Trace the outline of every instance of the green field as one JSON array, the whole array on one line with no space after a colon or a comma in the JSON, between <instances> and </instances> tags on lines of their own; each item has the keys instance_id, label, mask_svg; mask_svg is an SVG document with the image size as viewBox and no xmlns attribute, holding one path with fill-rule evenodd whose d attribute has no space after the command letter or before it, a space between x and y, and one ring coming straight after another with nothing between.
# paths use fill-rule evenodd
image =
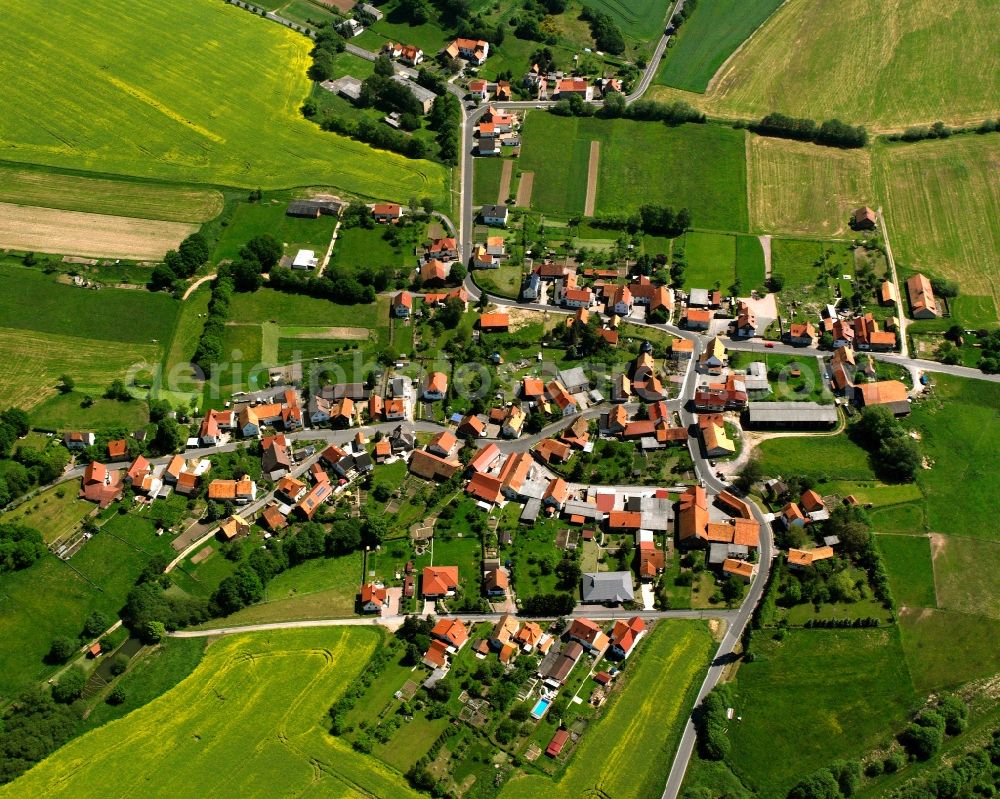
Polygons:
<instances>
[{"instance_id":1,"label":"green field","mask_svg":"<svg viewBox=\"0 0 1000 799\"><path fill-rule=\"evenodd\" d=\"M935 539L934 552L934 574L938 600L937 605L940 609L975 614L996 619L1000 618L1000 574L990 566L1000 554L1000 542L954 536L942 537Z\"/></svg>"},{"instance_id":2,"label":"green field","mask_svg":"<svg viewBox=\"0 0 1000 799\"><path fill-rule=\"evenodd\" d=\"M839 149L786 139L747 134L747 186L750 226L754 232L834 236L851 234L848 228L849 214L860 205L878 206L872 183L872 151L868 149Z\"/></svg>"},{"instance_id":3,"label":"green field","mask_svg":"<svg viewBox=\"0 0 1000 799\"><path fill-rule=\"evenodd\" d=\"M833 436L796 436L770 439L762 442L759 448L762 457L761 464L766 474L787 476L808 475L818 479L869 480L875 478L869 463L867 452L854 443L844 433Z\"/></svg>"},{"instance_id":4,"label":"green field","mask_svg":"<svg viewBox=\"0 0 1000 799\"><path fill-rule=\"evenodd\" d=\"M896 535L880 535L876 539L888 573L893 597L898 606L934 608L938 605L935 592L934 568L931 558L931 549L928 538L921 536Z\"/></svg>"},{"instance_id":5,"label":"green field","mask_svg":"<svg viewBox=\"0 0 1000 799\"><path fill-rule=\"evenodd\" d=\"M227 617L201 625L207 628L290 620L340 617L353 615L357 593L362 580L362 553L358 552L340 558L321 558L308 561L283 572L270 581L266 587L264 601L239 611Z\"/></svg>"},{"instance_id":6,"label":"green field","mask_svg":"<svg viewBox=\"0 0 1000 799\"><path fill-rule=\"evenodd\" d=\"M671 3L660 0L582 0L583 5L606 13L611 16L626 37L646 42L655 41L661 36L666 23L666 15Z\"/></svg>"},{"instance_id":7,"label":"green field","mask_svg":"<svg viewBox=\"0 0 1000 799\"><path fill-rule=\"evenodd\" d=\"M499 158L484 158L475 158L473 170L473 203L477 205L496 203L499 191L504 160ZM512 177L512 190L516 189L516 185Z\"/></svg>"},{"instance_id":8,"label":"green field","mask_svg":"<svg viewBox=\"0 0 1000 799\"><path fill-rule=\"evenodd\" d=\"M331 260L331 266L349 268L388 265L396 267L403 267L409 255L412 262L412 249L408 253L401 248L394 248L391 243L384 238L386 231L381 225L370 229L358 227L340 229Z\"/></svg>"},{"instance_id":9,"label":"green field","mask_svg":"<svg viewBox=\"0 0 1000 799\"><path fill-rule=\"evenodd\" d=\"M917 691L928 692L945 688L952 688L968 681L993 676L1000 671L1000 649L985 643L995 640L996 620L977 615L941 610L913 608L902 611L900 616L903 644L907 662Z\"/></svg>"},{"instance_id":10,"label":"green field","mask_svg":"<svg viewBox=\"0 0 1000 799\"><path fill-rule=\"evenodd\" d=\"M996 414L1000 404L1000 385L939 375L935 377L934 398L916 404L906 424L920 431L922 452L934 464L932 469L918 471L917 482L925 498L927 526L930 531L1000 541L995 522L995 498L997 494L997 472L991 465L1000 442L1000 428L996 423ZM962 500L956 502L956 491Z\"/></svg>"},{"instance_id":11,"label":"green field","mask_svg":"<svg viewBox=\"0 0 1000 799\"><path fill-rule=\"evenodd\" d=\"M1000 7L992 0L957 0L944 6L929 0L903 0L890 4L853 0L834 4L821 0L788 0L726 65L704 95L662 87L651 94L658 99L684 99L714 115L745 118L760 117L773 111L820 120L833 118L879 130L898 129L918 123L929 124L939 119L952 124L996 116L996 87L1000 81L1000 64L994 56L996 42L993 33L1000 24ZM694 27L703 10L700 6L688 24ZM878 86L880 91L865 91L864 86Z\"/></svg>"},{"instance_id":12,"label":"green field","mask_svg":"<svg viewBox=\"0 0 1000 799\"><path fill-rule=\"evenodd\" d=\"M94 508L94 504L78 498L78 486L74 483L67 483L46 490L1 516L2 522L19 521L41 531L46 542L50 542L73 530Z\"/></svg>"},{"instance_id":13,"label":"green field","mask_svg":"<svg viewBox=\"0 0 1000 799\"><path fill-rule=\"evenodd\" d=\"M8 3L0 25L0 36L8 43L0 59L7 82L7 113L0 125L0 159L109 173L202 183L266 188L326 184L367 196L401 200L426 195L445 202L446 169L426 161L412 161L323 131L300 116L299 107L310 91L306 73L310 44L307 38L227 4L188 0L138 5L121 0L105 0L50 9L42 20L29 0ZM86 56L75 49L81 40L89 43ZM136 40L156 44L136 50ZM54 59L38 57L43 53L60 54Z\"/></svg>"},{"instance_id":14,"label":"green field","mask_svg":"<svg viewBox=\"0 0 1000 799\"><path fill-rule=\"evenodd\" d=\"M660 794L673 757L673 752L697 684L708 664L714 644L705 625L701 622L671 621L659 623L656 631L640 644L639 663L634 667L626 685L611 701L611 706L595 731L584 736L565 773L557 780L532 775L511 781L501 792L502 799L532 799L543 795L558 799L591 795L613 796L617 799L636 799ZM635 766L636 752L642 752L644 760L641 768Z\"/></svg>"},{"instance_id":15,"label":"green field","mask_svg":"<svg viewBox=\"0 0 1000 799\"><path fill-rule=\"evenodd\" d=\"M272 796L279 780L282 793L313 799L317 797L393 796L409 799L419 796L395 773L327 734L327 709L359 673L379 642L379 633L371 629L343 628L290 631L227 637L211 645L196 670L172 690L132 714L77 739L16 782L0 789L0 797L75 797L81 799L141 792L148 797L233 795ZM235 742L247 756L234 757Z\"/></svg>"},{"instance_id":16,"label":"green field","mask_svg":"<svg viewBox=\"0 0 1000 799\"><path fill-rule=\"evenodd\" d=\"M0 358L6 366L0 376L0 395L10 404L30 409L54 394L60 375L67 374L74 379L79 392L99 396L113 379L122 377L135 364L156 365L174 324L178 303L166 295L118 289L86 290L56 282L53 277L28 268L0 265L0 275L5 287L0 294ZM63 406L55 416L64 416L67 410Z\"/></svg>"},{"instance_id":17,"label":"green field","mask_svg":"<svg viewBox=\"0 0 1000 799\"><path fill-rule=\"evenodd\" d=\"M67 563L49 554L28 568L3 576L0 606L5 610L0 616L0 638L6 642L0 650L0 703L11 698L30 683L48 676L54 669L42 663L54 637L64 635L75 640L88 613L97 609L114 619L138 574L155 553L173 553L165 537L155 537L153 525L141 517L131 514L115 517Z\"/></svg>"},{"instance_id":18,"label":"green field","mask_svg":"<svg viewBox=\"0 0 1000 799\"><path fill-rule=\"evenodd\" d=\"M38 428L48 430L59 430L74 429L96 431L113 426L122 426L134 430L144 427L148 420L148 406L145 400L135 399L128 402L122 402L101 397L92 397L94 403L88 407L83 407L84 393L75 391L67 394L56 394L31 410L31 424Z\"/></svg>"},{"instance_id":19,"label":"green field","mask_svg":"<svg viewBox=\"0 0 1000 799\"><path fill-rule=\"evenodd\" d=\"M736 278L736 235L696 232L690 232L685 235L684 247L688 265L685 271L685 288L699 287L712 289L719 288L726 294Z\"/></svg>"},{"instance_id":20,"label":"green field","mask_svg":"<svg viewBox=\"0 0 1000 799\"><path fill-rule=\"evenodd\" d=\"M1000 183L995 179L1000 163L1000 135L984 135L884 147L875 160L875 181L882 201L897 263L913 270L924 270L928 275L957 279L964 295L990 298L992 309L965 305L965 310L974 312L969 325L995 323L1000 315L1000 269L997 256L1000 251Z\"/></svg>"},{"instance_id":21,"label":"green field","mask_svg":"<svg viewBox=\"0 0 1000 799\"><path fill-rule=\"evenodd\" d=\"M735 712L743 719L730 725L733 768L747 787L764 799L783 797L795 782L838 758L853 758L890 739L912 711L916 698L902 654L897 628L862 630L789 630L782 642L758 633L754 636L755 661L742 664L737 674Z\"/></svg>"},{"instance_id":22,"label":"green field","mask_svg":"<svg viewBox=\"0 0 1000 799\"><path fill-rule=\"evenodd\" d=\"M749 294L750 290L763 287L765 282L765 265L763 248L759 239L755 236L741 234L736 236L736 256L735 265L737 278L740 284L741 294Z\"/></svg>"},{"instance_id":23,"label":"green field","mask_svg":"<svg viewBox=\"0 0 1000 799\"><path fill-rule=\"evenodd\" d=\"M712 78L725 61L779 6L783 0L701 0L696 10L680 30L672 47L668 49L655 83L693 92L704 92Z\"/></svg>"},{"instance_id":24,"label":"green field","mask_svg":"<svg viewBox=\"0 0 1000 799\"><path fill-rule=\"evenodd\" d=\"M824 304L836 300L835 286L839 286L845 298L853 293L853 281L843 279L843 275L855 276L854 253L846 244L839 242L804 240L799 239L772 239L772 275L781 275L785 281L781 297L783 304L795 301ZM837 264L836 279L830 279L823 273L829 265ZM823 260L823 266L817 266Z\"/></svg>"},{"instance_id":25,"label":"green field","mask_svg":"<svg viewBox=\"0 0 1000 799\"><path fill-rule=\"evenodd\" d=\"M0 202L5 202L75 211L182 222L204 222L217 216L223 208L223 195L216 190L193 188L146 182L92 177L4 165L0 165Z\"/></svg>"},{"instance_id":26,"label":"green field","mask_svg":"<svg viewBox=\"0 0 1000 799\"><path fill-rule=\"evenodd\" d=\"M693 227L742 232L748 230L746 199L746 178L744 132L716 125L685 125L673 128L656 123L556 116L548 113L529 112L522 130L523 143L519 169L535 172L531 207L548 212L569 215L582 213L585 198L590 141L600 141L599 177L595 210L599 214L620 214L637 210L644 202L690 208ZM645 190L639 194L633 189L640 184ZM704 164L712 164L711 171L704 169Z\"/></svg>"},{"instance_id":27,"label":"green field","mask_svg":"<svg viewBox=\"0 0 1000 799\"><path fill-rule=\"evenodd\" d=\"M270 202L257 204L241 203L219 239L212 256L214 264L224 259L233 259L250 238L263 234L270 234L285 246L285 255L294 256L297 250L302 248L314 250L321 259L329 245L336 221L334 217L322 216L317 219L292 217L285 215L287 204L282 202Z\"/></svg>"}]
</instances>

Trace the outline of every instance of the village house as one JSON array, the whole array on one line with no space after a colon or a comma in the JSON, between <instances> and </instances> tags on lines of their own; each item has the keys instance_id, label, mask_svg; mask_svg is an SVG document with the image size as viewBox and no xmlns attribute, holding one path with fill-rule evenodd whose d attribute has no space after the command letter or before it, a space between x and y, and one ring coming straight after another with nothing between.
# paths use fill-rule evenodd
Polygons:
<instances>
[{"instance_id":1,"label":"village house","mask_svg":"<svg viewBox=\"0 0 1000 799\"><path fill-rule=\"evenodd\" d=\"M509 586L509 577L506 571L501 568L492 568L485 571L483 577L483 589L487 597L493 598L506 596Z\"/></svg>"},{"instance_id":2,"label":"village house","mask_svg":"<svg viewBox=\"0 0 1000 799\"><path fill-rule=\"evenodd\" d=\"M692 307L688 306L683 313L681 320L681 324L685 329L704 331L708 330L711 322L712 316L711 312L705 309Z\"/></svg>"},{"instance_id":3,"label":"village house","mask_svg":"<svg viewBox=\"0 0 1000 799\"><path fill-rule=\"evenodd\" d=\"M508 313L504 312L481 313L478 322L478 326L481 332L487 333L500 332L508 332L510 323L510 318Z\"/></svg>"},{"instance_id":4,"label":"village house","mask_svg":"<svg viewBox=\"0 0 1000 799\"><path fill-rule=\"evenodd\" d=\"M441 285L446 281L450 273L450 266L439 260L435 259L431 259L424 262L418 269L418 273L422 284L427 285Z\"/></svg>"},{"instance_id":5,"label":"village house","mask_svg":"<svg viewBox=\"0 0 1000 799\"><path fill-rule=\"evenodd\" d=\"M250 531L250 524L242 517L234 513L221 523L217 534L225 541L230 541L234 540L238 537L242 537L248 535Z\"/></svg>"},{"instance_id":6,"label":"village house","mask_svg":"<svg viewBox=\"0 0 1000 799\"><path fill-rule=\"evenodd\" d=\"M609 643L609 639L597 624L588 618L574 618L567 632L568 639L579 642L588 652L603 652Z\"/></svg>"},{"instance_id":7,"label":"village house","mask_svg":"<svg viewBox=\"0 0 1000 799\"><path fill-rule=\"evenodd\" d=\"M876 406L885 406L896 416L909 415L910 407L906 385L896 380L888 380L869 383L865 383L855 386L855 399L861 408Z\"/></svg>"},{"instance_id":8,"label":"village house","mask_svg":"<svg viewBox=\"0 0 1000 799\"><path fill-rule=\"evenodd\" d=\"M720 414L700 414L698 422L705 457L712 458L724 457L735 454L736 448L735 442L730 438Z\"/></svg>"},{"instance_id":9,"label":"village house","mask_svg":"<svg viewBox=\"0 0 1000 799\"><path fill-rule=\"evenodd\" d=\"M857 209L852 213L851 220L851 227L855 230L875 230L877 219L875 212L870 208L866 206Z\"/></svg>"},{"instance_id":10,"label":"village house","mask_svg":"<svg viewBox=\"0 0 1000 799\"><path fill-rule=\"evenodd\" d=\"M433 639L443 641L455 652L459 651L466 643L469 637L467 628L461 620L443 618L438 620L432 629L430 634ZM425 570L425 586L426 582L426 568Z\"/></svg>"},{"instance_id":11,"label":"village house","mask_svg":"<svg viewBox=\"0 0 1000 799\"><path fill-rule=\"evenodd\" d=\"M609 657L621 660L627 659L646 632L646 625L640 617L635 616L627 620L617 620L613 626L610 636L610 648L608 652Z\"/></svg>"},{"instance_id":12,"label":"village house","mask_svg":"<svg viewBox=\"0 0 1000 799\"><path fill-rule=\"evenodd\" d=\"M741 559L727 558L723 561L722 568L723 574L727 576L735 576L747 584L751 583L756 574L756 565Z\"/></svg>"},{"instance_id":13,"label":"village house","mask_svg":"<svg viewBox=\"0 0 1000 799\"><path fill-rule=\"evenodd\" d=\"M445 48L445 53L453 59L461 58L476 66L480 66L488 59L490 45L488 41L465 38L457 38Z\"/></svg>"},{"instance_id":14,"label":"village house","mask_svg":"<svg viewBox=\"0 0 1000 799\"><path fill-rule=\"evenodd\" d=\"M577 402L561 383L557 380L551 380L546 386L546 393L549 398L555 405L563 416L572 415L578 411Z\"/></svg>"},{"instance_id":15,"label":"village house","mask_svg":"<svg viewBox=\"0 0 1000 799\"><path fill-rule=\"evenodd\" d=\"M409 471L417 476L427 480L446 480L462 469L462 465L458 460L442 458L425 450L412 450L408 464Z\"/></svg>"},{"instance_id":16,"label":"village house","mask_svg":"<svg viewBox=\"0 0 1000 799\"><path fill-rule=\"evenodd\" d=\"M85 468L81 483L80 497L89 501L97 503L102 509L121 497L123 489L120 472L109 470L105 465L92 460Z\"/></svg>"},{"instance_id":17,"label":"village house","mask_svg":"<svg viewBox=\"0 0 1000 799\"><path fill-rule=\"evenodd\" d=\"M940 317L942 313L938 306L931 284L927 277L919 273L907 279L906 286L911 312L911 316L915 319L932 319Z\"/></svg>"},{"instance_id":18,"label":"village house","mask_svg":"<svg viewBox=\"0 0 1000 799\"><path fill-rule=\"evenodd\" d=\"M509 210L507 206L491 204L482 206L480 210L480 217L484 224L492 226L506 226L509 218Z\"/></svg>"},{"instance_id":19,"label":"village house","mask_svg":"<svg viewBox=\"0 0 1000 799\"><path fill-rule=\"evenodd\" d=\"M627 571L584 573L581 578L582 586L582 603L587 604L601 604L614 605L634 601L633 581L631 572Z\"/></svg>"},{"instance_id":20,"label":"village house","mask_svg":"<svg viewBox=\"0 0 1000 799\"><path fill-rule=\"evenodd\" d=\"M422 393L423 399L429 401L443 400L447 394L448 388L448 378L446 374L442 372L432 372L427 378Z\"/></svg>"},{"instance_id":21,"label":"village house","mask_svg":"<svg viewBox=\"0 0 1000 799\"><path fill-rule=\"evenodd\" d=\"M393 203L375 203L372 208L373 217L377 223L389 223L396 224L401 218L403 214L401 205Z\"/></svg>"},{"instance_id":22,"label":"village house","mask_svg":"<svg viewBox=\"0 0 1000 799\"><path fill-rule=\"evenodd\" d=\"M96 439L94 433L90 432L66 432L63 436L63 443L66 448L71 451L80 451L88 448L94 445Z\"/></svg>"},{"instance_id":23,"label":"village house","mask_svg":"<svg viewBox=\"0 0 1000 799\"><path fill-rule=\"evenodd\" d=\"M705 374L719 375L723 369L728 365L728 356L724 344L720 338L716 336L709 342L704 352L699 359L698 366L698 371Z\"/></svg>"},{"instance_id":24,"label":"village house","mask_svg":"<svg viewBox=\"0 0 1000 799\"><path fill-rule=\"evenodd\" d=\"M744 301L740 301L737 308L737 316L734 329L734 333L735 337L741 339L752 338L758 334L758 325L756 315L748 304Z\"/></svg>"},{"instance_id":25,"label":"village house","mask_svg":"<svg viewBox=\"0 0 1000 799\"><path fill-rule=\"evenodd\" d=\"M807 550L801 549L789 548L787 555L787 564L790 570L802 570L810 568L818 561L834 557L834 549L830 546L823 546Z\"/></svg>"},{"instance_id":26,"label":"village house","mask_svg":"<svg viewBox=\"0 0 1000 799\"><path fill-rule=\"evenodd\" d=\"M424 599L437 599L454 595L459 585L459 574L457 566L430 566L423 569L421 580L421 592Z\"/></svg>"},{"instance_id":27,"label":"village house","mask_svg":"<svg viewBox=\"0 0 1000 799\"><path fill-rule=\"evenodd\" d=\"M788 343L794 346L812 346L816 335L815 327L810 323L792 323L789 327L787 338Z\"/></svg>"},{"instance_id":28,"label":"village house","mask_svg":"<svg viewBox=\"0 0 1000 799\"><path fill-rule=\"evenodd\" d=\"M884 280L880 286L879 293L879 304L883 306L892 306L897 303L898 297L896 287L894 282L890 280Z\"/></svg>"},{"instance_id":29,"label":"village house","mask_svg":"<svg viewBox=\"0 0 1000 799\"><path fill-rule=\"evenodd\" d=\"M359 607L362 613L367 614L376 614L380 615L389 605L388 591L385 587L373 583L369 583L361 586L359 594Z\"/></svg>"},{"instance_id":30,"label":"village house","mask_svg":"<svg viewBox=\"0 0 1000 799\"><path fill-rule=\"evenodd\" d=\"M572 95L577 95L588 101L593 100L593 88L584 77L571 77L561 79L556 83L555 99L565 99Z\"/></svg>"},{"instance_id":31,"label":"village house","mask_svg":"<svg viewBox=\"0 0 1000 799\"><path fill-rule=\"evenodd\" d=\"M480 101L484 102L489 98L488 83L486 80L479 78L475 78L469 82L468 86L469 92L474 98Z\"/></svg>"},{"instance_id":32,"label":"village house","mask_svg":"<svg viewBox=\"0 0 1000 799\"><path fill-rule=\"evenodd\" d=\"M501 452L499 448L496 444L491 442L480 449L469 463L469 468L472 472L483 473L490 471L501 457Z\"/></svg>"},{"instance_id":33,"label":"village house","mask_svg":"<svg viewBox=\"0 0 1000 799\"><path fill-rule=\"evenodd\" d=\"M332 485L328 482L317 482L302 498L295 507L296 511L307 520L311 520L322 504L329 500L332 495L333 489Z\"/></svg>"},{"instance_id":34,"label":"village house","mask_svg":"<svg viewBox=\"0 0 1000 799\"><path fill-rule=\"evenodd\" d=\"M208 499L221 502L230 501L236 504L246 504L256 499L257 493L257 484L245 474L240 480L226 479L220 479L212 480L208 486Z\"/></svg>"}]
</instances>

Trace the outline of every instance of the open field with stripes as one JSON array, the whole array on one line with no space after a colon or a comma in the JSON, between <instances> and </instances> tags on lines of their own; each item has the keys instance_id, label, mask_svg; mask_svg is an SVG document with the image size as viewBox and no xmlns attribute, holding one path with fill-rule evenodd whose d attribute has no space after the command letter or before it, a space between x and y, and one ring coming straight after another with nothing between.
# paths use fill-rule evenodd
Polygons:
<instances>
[{"instance_id":1,"label":"open field with stripes","mask_svg":"<svg viewBox=\"0 0 1000 799\"><path fill-rule=\"evenodd\" d=\"M835 118L881 131L942 120L949 124L962 124L996 116L996 87L1000 81L1000 57L997 53L994 34L1000 24L1000 6L992 0L958 0L944 4L929 0L893 0L877 3L860 0L832 3L821 0L787 0L732 59L712 78L704 94L657 86L650 93L656 99L683 99L715 116L757 118L773 111L821 120ZM702 3L687 24L696 27L698 15L714 6ZM675 50L684 48L684 29ZM663 70L672 69L669 57Z\"/></svg>"},{"instance_id":2,"label":"open field with stripes","mask_svg":"<svg viewBox=\"0 0 1000 799\"><path fill-rule=\"evenodd\" d=\"M308 95L309 40L225 3L184 0L142 5L119 0L52 6L41 16L30 0L13 0L0 21L0 35L7 44L0 55L0 68L6 76L6 112L0 122L0 158L10 161L187 182L267 188L325 184L366 196L406 201L411 196L429 196L444 205L447 170L429 161L414 161L323 131L302 117L299 107ZM76 46L86 41L86 52Z\"/></svg>"}]
</instances>

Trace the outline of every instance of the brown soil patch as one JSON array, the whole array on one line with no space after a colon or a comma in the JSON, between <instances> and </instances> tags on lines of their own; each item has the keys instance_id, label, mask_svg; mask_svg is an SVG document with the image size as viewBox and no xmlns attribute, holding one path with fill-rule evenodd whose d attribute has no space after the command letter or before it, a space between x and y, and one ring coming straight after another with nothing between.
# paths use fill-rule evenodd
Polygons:
<instances>
[{"instance_id":1,"label":"brown soil patch","mask_svg":"<svg viewBox=\"0 0 1000 799\"><path fill-rule=\"evenodd\" d=\"M343 13L347 13L351 11L355 4L355 0L315 0L318 4L336 9Z\"/></svg>"},{"instance_id":2,"label":"brown soil patch","mask_svg":"<svg viewBox=\"0 0 1000 799\"><path fill-rule=\"evenodd\" d=\"M530 207L531 198L534 176L534 172L523 172L519 182L516 203L517 207Z\"/></svg>"},{"instance_id":3,"label":"brown soil patch","mask_svg":"<svg viewBox=\"0 0 1000 799\"><path fill-rule=\"evenodd\" d=\"M595 206L598 174L600 151L600 141L591 141L588 166L588 177L584 213L585 216L593 216Z\"/></svg>"},{"instance_id":4,"label":"brown soil patch","mask_svg":"<svg viewBox=\"0 0 1000 799\"><path fill-rule=\"evenodd\" d=\"M368 329L351 327L330 327L326 328L317 328L308 332L298 331L291 335L284 337L291 338L320 339L355 340L365 340L369 338L369 333Z\"/></svg>"},{"instance_id":5,"label":"brown soil patch","mask_svg":"<svg viewBox=\"0 0 1000 799\"><path fill-rule=\"evenodd\" d=\"M168 249L176 247L187 235L198 230L198 225L175 222L167 222L0 203L0 246L13 249L38 251L47 253L140 260L160 260Z\"/></svg>"},{"instance_id":6,"label":"brown soil patch","mask_svg":"<svg viewBox=\"0 0 1000 799\"><path fill-rule=\"evenodd\" d=\"M932 562L937 560L937 559L944 551L948 544L948 537L940 534L931 533L929 535L932 559Z\"/></svg>"},{"instance_id":7,"label":"brown soil patch","mask_svg":"<svg viewBox=\"0 0 1000 799\"><path fill-rule=\"evenodd\" d=\"M510 193L510 189L513 170L513 161L508 159L503 161L500 183L498 194L497 204L505 204Z\"/></svg>"},{"instance_id":8,"label":"brown soil patch","mask_svg":"<svg viewBox=\"0 0 1000 799\"><path fill-rule=\"evenodd\" d=\"M193 556L191 558L191 564L199 564L205 560L213 553L213 549L207 546L202 549Z\"/></svg>"}]
</instances>

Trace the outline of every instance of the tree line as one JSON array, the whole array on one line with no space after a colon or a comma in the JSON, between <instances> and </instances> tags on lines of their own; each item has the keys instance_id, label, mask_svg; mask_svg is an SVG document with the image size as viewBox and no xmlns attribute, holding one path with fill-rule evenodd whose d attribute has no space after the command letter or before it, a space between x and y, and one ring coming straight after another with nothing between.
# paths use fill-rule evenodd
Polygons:
<instances>
[{"instance_id":1,"label":"tree line","mask_svg":"<svg viewBox=\"0 0 1000 799\"><path fill-rule=\"evenodd\" d=\"M837 119L826 120L819 124L812 119L791 117L778 113L770 113L759 120L746 125L750 130L761 135L806 141L828 146L843 148L862 148L868 143L868 135L864 126L852 126Z\"/></svg>"},{"instance_id":2,"label":"tree line","mask_svg":"<svg viewBox=\"0 0 1000 799\"><path fill-rule=\"evenodd\" d=\"M175 290L181 281L194 275L200 267L208 261L210 250L207 240L199 231L191 234L182 241L176 250L169 250L164 257L164 262L156 266L151 273L150 288L154 290L168 289Z\"/></svg>"}]
</instances>

